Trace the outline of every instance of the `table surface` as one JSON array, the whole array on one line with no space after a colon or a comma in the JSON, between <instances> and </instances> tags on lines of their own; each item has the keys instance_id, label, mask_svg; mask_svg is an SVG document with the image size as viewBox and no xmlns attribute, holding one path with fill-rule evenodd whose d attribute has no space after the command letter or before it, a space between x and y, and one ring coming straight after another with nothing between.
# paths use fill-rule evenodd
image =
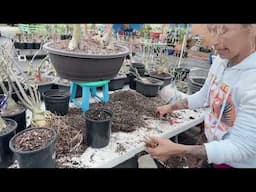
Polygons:
<instances>
[{"instance_id":1,"label":"table surface","mask_svg":"<svg viewBox=\"0 0 256 192\"><path fill-rule=\"evenodd\" d=\"M162 138L170 138L175 136L203 122L205 110L203 108L198 110L181 110L177 111L177 112L181 118L176 120L179 122L172 125L168 121L156 120L150 119L146 120L147 126L139 128L132 132L127 133L123 132L118 132L112 133L110 139L110 143L106 147L98 149L89 147L86 150L81 156L69 158L68 159L64 158L59 160L65 166L79 168L111 168L116 166L135 156L137 154L145 150L144 136L158 136ZM89 101L93 103L93 100Z\"/></svg>"},{"instance_id":2,"label":"table surface","mask_svg":"<svg viewBox=\"0 0 256 192\"><path fill-rule=\"evenodd\" d=\"M116 132L111 134L110 141L106 147L98 149L89 147L86 150L81 156L65 157L57 161L63 165L63 166L73 168L111 168L116 166L130 159L139 153L145 150L144 136L158 136L162 138L170 138L175 136L203 122L205 110L203 109L198 110L181 110L177 111L180 117L181 118L176 120L179 122L172 125L167 121L157 120L150 119L146 120L147 126L139 128L132 132L127 133L123 132ZM31 112L27 109L28 123L30 125ZM90 98L90 103L97 101L93 98ZM69 107L75 107L71 102ZM127 85L123 90L129 89ZM99 95L102 96L102 92L98 92ZM44 108L44 104L42 104L42 108ZM113 93L111 90L109 94Z\"/></svg>"}]
</instances>

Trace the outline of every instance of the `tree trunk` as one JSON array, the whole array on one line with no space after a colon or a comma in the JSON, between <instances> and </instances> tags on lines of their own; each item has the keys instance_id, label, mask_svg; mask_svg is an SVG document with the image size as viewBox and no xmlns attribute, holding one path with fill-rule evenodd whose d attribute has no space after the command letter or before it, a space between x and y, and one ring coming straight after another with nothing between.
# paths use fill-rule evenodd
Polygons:
<instances>
[{"instance_id":1,"label":"tree trunk","mask_svg":"<svg viewBox=\"0 0 256 192\"><path fill-rule=\"evenodd\" d=\"M80 39L81 35L80 24L74 24L73 27L74 25L72 38L71 40L68 47L71 51L72 50L79 48Z\"/></svg>"},{"instance_id":2,"label":"tree trunk","mask_svg":"<svg viewBox=\"0 0 256 192\"><path fill-rule=\"evenodd\" d=\"M108 46L111 40L112 34L112 28L113 24L106 24L106 29L103 39L104 46Z\"/></svg>"}]
</instances>

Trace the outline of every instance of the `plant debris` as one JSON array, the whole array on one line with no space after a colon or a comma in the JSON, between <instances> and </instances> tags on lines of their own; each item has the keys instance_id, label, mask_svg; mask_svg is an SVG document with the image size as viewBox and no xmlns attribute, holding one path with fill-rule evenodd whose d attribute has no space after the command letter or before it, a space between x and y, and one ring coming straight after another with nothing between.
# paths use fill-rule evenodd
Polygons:
<instances>
[{"instance_id":1,"label":"plant debris","mask_svg":"<svg viewBox=\"0 0 256 192\"><path fill-rule=\"evenodd\" d=\"M135 130L140 127L146 127L146 124L144 120L145 116L152 117L153 119L157 119L155 113L156 107L163 104L163 102L160 97L149 98L142 95L134 91L129 90L125 91L118 91L110 95L110 101L107 103L93 103L90 107L95 108L103 107L113 112L113 118L112 131L114 132L121 131L126 132L130 132Z\"/></svg>"}]
</instances>

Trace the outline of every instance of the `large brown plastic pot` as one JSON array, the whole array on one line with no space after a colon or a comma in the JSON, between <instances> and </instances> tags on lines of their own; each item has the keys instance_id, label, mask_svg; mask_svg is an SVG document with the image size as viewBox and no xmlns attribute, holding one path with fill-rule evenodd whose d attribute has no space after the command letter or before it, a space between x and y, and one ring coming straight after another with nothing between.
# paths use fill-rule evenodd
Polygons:
<instances>
[{"instance_id":1,"label":"large brown plastic pot","mask_svg":"<svg viewBox=\"0 0 256 192\"><path fill-rule=\"evenodd\" d=\"M129 48L119 45L115 45L124 49L124 51L117 54L105 55L89 55L63 50L57 49L52 47L52 42L43 45L43 48L48 52L50 59L54 66L58 74L62 78L67 79L73 81L79 81L86 82L104 80L110 80L115 77L118 73L123 63L124 59L129 53Z\"/></svg>"}]
</instances>

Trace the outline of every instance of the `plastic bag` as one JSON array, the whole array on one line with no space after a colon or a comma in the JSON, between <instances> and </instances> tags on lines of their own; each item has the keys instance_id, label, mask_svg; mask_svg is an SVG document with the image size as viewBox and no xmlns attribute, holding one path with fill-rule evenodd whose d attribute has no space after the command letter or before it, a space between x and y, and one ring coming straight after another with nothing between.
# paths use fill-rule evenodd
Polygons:
<instances>
[{"instance_id":1,"label":"plastic bag","mask_svg":"<svg viewBox=\"0 0 256 192\"><path fill-rule=\"evenodd\" d=\"M170 104L168 103L172 103L183 99L187 97L187 95L177 90L176 86L174 82L172 82L172 83L166 86L159 91L159 94L161 98L164 102Z\"/></svg>"}]
</instances>

